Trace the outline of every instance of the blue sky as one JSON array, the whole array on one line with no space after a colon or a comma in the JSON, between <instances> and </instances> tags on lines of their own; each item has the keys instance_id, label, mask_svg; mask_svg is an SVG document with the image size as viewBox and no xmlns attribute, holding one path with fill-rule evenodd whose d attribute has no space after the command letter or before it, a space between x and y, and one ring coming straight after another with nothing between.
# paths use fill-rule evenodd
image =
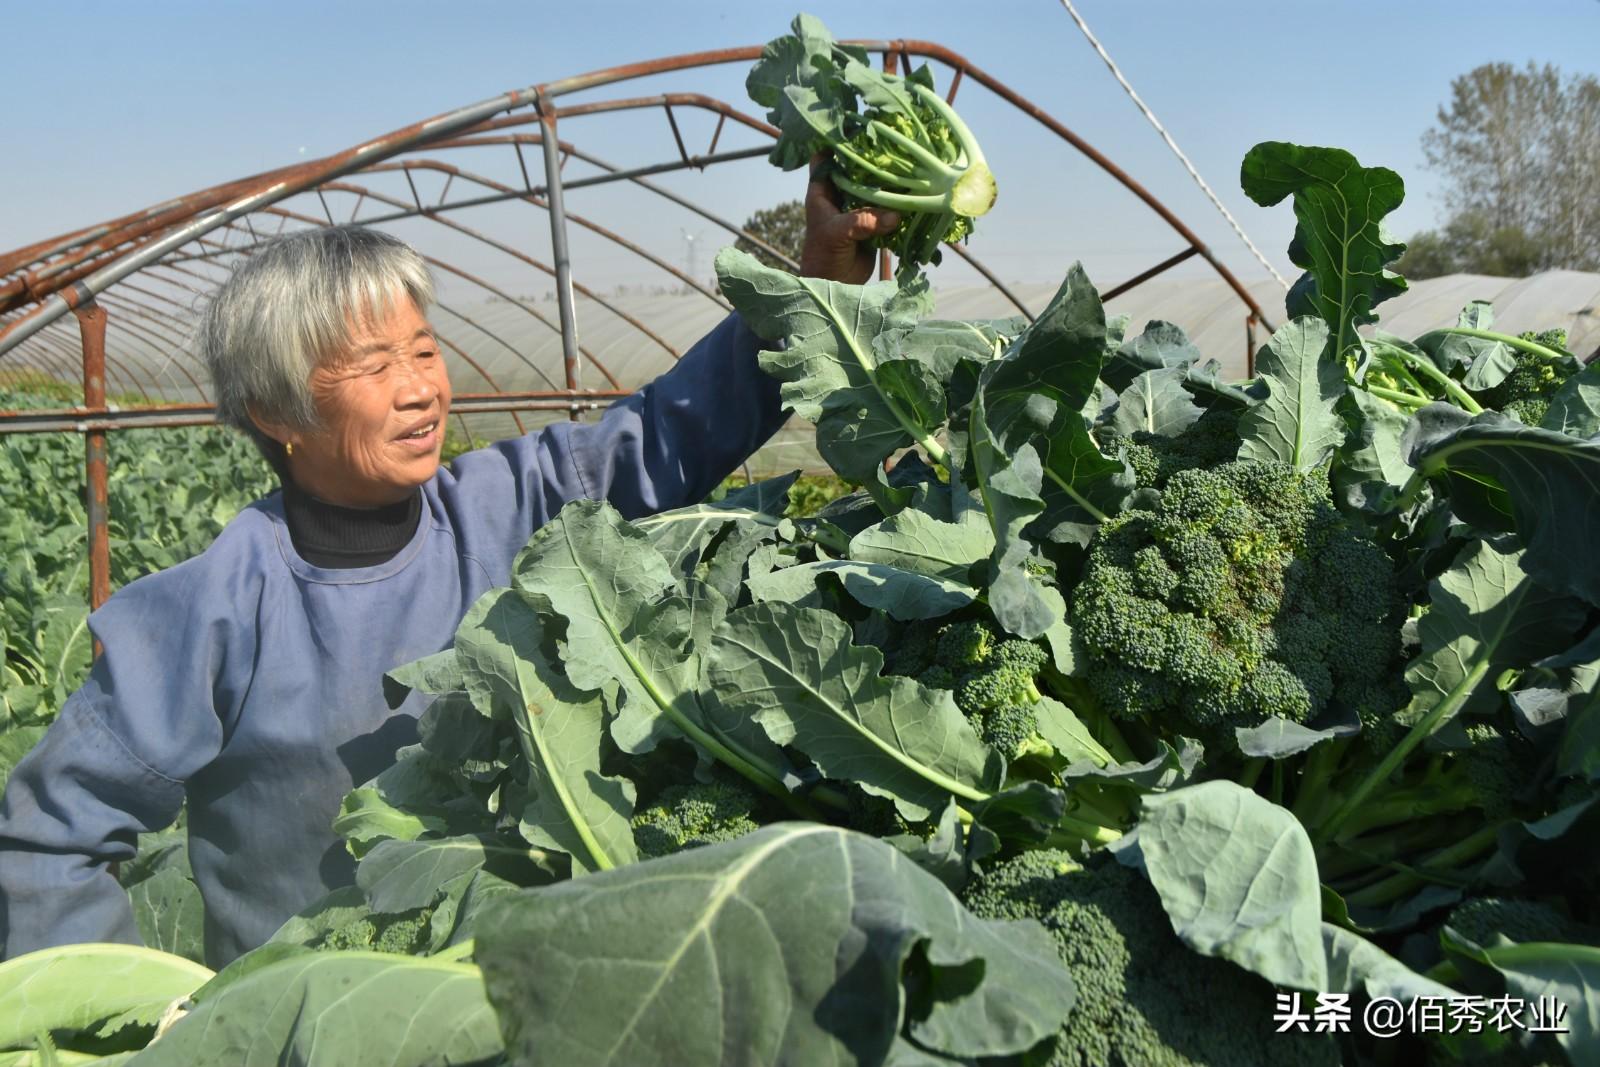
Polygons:
<instances>
[{"instance_id":1,"label":"blue sky","mask_svg":"<svg viewBox=\"0 0 1600 1067\"><path fill-rule=\"evenodd\" d=\"M341 149L411 122L515 88L631 61L763 41L783 32L796 6L769 2L361 3L144 2L6 5L4 148L0 157L0 249L10 248L233 178ZM1419 140L1454 77L1485 61L1551 62L1567 73L1600 74L1600 4L1597 0L1254 2L1079 0L1078 8L1132 82L1258 243L1286 273L1290 211L1254 207L1237 190L1238 163L1251 144L1267 139L1337 145L1403 174L1410 195L1391 223L1403 235L1438 221L1437 178L1424 169ZM963 54L1081 134L1160 196L1243 276L1263 274L1115 83L1056 0L921 0L916 4L814 0L805 6L841 37L925 38ZM1010 281L1053 281L1077 258L1106 286L1182 247L1146 209L1027 119L969 83L957 102L992 158L1001 199L973 239L972 249ZM714 228L622 190L579 190L568 202L679 264L686 261L685 232L705 246L721 242ZM755 160L666 183L737 217L801 191L804 180ZM620 165L659 161L673 152L664 121L637 117L593 120L575 141ZM748 109L741 66L608 90L620 96L673 89L712 93ZM576 246L591 284L650 284L660 277L619 251L585 239ZM533 209L520 206L472 221L517 245L549 240ZM540 289L517 268L463 247L460 258L522 293ZM684 130L691 145L707 143L711 124L690 116Z\"/></svg>"}]
</instances>

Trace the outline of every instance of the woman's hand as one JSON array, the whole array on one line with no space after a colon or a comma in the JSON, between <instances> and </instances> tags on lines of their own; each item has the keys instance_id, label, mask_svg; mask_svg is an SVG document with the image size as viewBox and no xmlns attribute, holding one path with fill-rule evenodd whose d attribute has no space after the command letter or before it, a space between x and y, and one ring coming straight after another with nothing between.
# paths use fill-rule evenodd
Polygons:
<instances>
[{"instance_id":1,"label":"woman's hand","mask_svg":"<svg viewBox=\"0 0 1600 1067\"><path fill-rule=\"evenodd\" d=\"M806 227L800 263L801 275L852 284L864 284L872 278L877 257L876 250L861 243L870 237L889 233L899 225L900 215L896 211L870 206L844 212L840 207L841 193L826 175L824 154L819 153L811 159L810 178L805 199Z\"/></svg>"}]
</instances>

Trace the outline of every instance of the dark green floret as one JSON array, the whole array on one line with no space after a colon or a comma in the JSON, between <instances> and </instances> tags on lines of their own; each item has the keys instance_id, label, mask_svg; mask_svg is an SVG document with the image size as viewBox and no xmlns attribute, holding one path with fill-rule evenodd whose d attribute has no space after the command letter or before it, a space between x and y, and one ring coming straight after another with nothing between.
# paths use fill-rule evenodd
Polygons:
<instances>
[{"instance_id":1,"label":"dark green floret","mask_svg":"<svg viewBox=\"0 0 1600 1067\"><path fill-rule=\"evenodd\" d=\"M1356 708L1391 674L1400 647L1392 564L1381 548L1333 509L1324 477L1276 463L1237 461L1211 469L1187 469L1171 475L1154 510L1129 510L1103 525L1092 542L1083 579L1072 594L1072 622L1090 656L1089 685L1105 710L1119 719L1141 720L1229 745L1235 728L1253 726L1275 715L1299 723L1314 719L1336 698Z\"/></svg>"},{"instance_id":2,"label":"dark green floret","mask_svg":"<svg viewBox=\"0 0 1600 1067\"><path fill-rule=\"evenodd\" d=\"M1456 907L1445 924L1462 937L1484 947L1492 947L1500 936L1518 944L1533 942L1582 944L1600 944L1600 932L1573 919L1544 902L1504 897L1481 897L1469 900Z\"/></svg>"},{"instance_id":3,"label":"dark green floret","mask_svg":"<svg viewBox=\"0 0 1600 1067\"><path fill-rule=\"evenodd\" d=\"M1031 1052L1027 1063L1045 1067L1265 1067L1338 1064L1339 1048L1328 1035L1276 1034L1271 1015L1276 993L1269 983L1227 961L1199 956L1178 939L1155 891L1142 875L1102 855L1081 866L1064 850L1030 851L985 872L965 889L965 903L978 916L990 919L1036 919L1049 930L1076 987L1076 1003L1049 1052Z\"/></svg>"},{"instance_id":4,"label":"dark green floret","mask_svg":"<svg viewBox=\"0 0 1600 1067\"><path fill-rule=\"evenodd\" d=\"M744 789L723 781L670 786L661 792L654 804L637 812L632 819L633 837L642 858L654 858L698 846L736 839L760 828L752 816L756 802L755 796Z\"/></svg>"},{"instance_id":5,"label":"dark green floret","mask_svg":"<svg viewBox=\"0 0 1600 1067\"><path fill-rule=\"evenodd\" d=\"M1237 411L1218 406L1209 409L1195 422L1178 434L1165 436L1145 431L1123 434L1110 430L1100 431L1101 451L1109 457L1122 456L1133 470L1137 488L1162 488L1173 475L1185 470L1214 468L1235 459L1239 445Z\"/></svg>"}]
</instances>

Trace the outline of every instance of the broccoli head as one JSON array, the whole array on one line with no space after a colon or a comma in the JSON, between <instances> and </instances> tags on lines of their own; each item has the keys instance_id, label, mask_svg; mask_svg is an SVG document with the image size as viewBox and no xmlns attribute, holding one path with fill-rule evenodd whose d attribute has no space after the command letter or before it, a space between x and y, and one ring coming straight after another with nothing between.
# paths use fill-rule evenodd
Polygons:
<instances>
[{"instance_id":1,"label":"broccoli head","mask_svg":"<svg viewBox=\"0 0 1600 1067\"><path fill-rule=\"evenodd\" d=\"M1526 425L1537 426L1543 419L1555 394L1578 369L1574 361L1568 360L1557 361L1518 349L1515 353L1515 364L1511 372L1496 386L1479 394L1479 398L1488 406L1515 417ZM1564 350L1567 343L1567 332L1561 328L1547 331L1521 333L1519 338L1556 350Z\"/></svg>"},{"instance_id":2,"label":"broccoli head","mask_svg":"<svg viewBox=\"0 0 1600 1067\"><path fill-rule=\"evenodd\" d=\"M1465 901L1452 911L1446 924L1461 936L1483 947L1492 947L1500 935L1515 943L1546 942L1600 945L1600 932L1567 916L1549 904L1532 900L1498 897L1480 897Z\"/></svg>"},{"instance_id":3,"label":"broccoli head","mask_svg":"<svg viewBox=\"0 0 1600 1067\"><path fill-rule=\"evenodd\" d=\"M653 805L636 812L631 823L636 847L643 858L654 858L698 846L736 839L756 830L759 826L752 816L757 802L753 794L735 785L722 781L671 785L663 790Z\"/></svg>"},{"instance_id":4,"label":"broccoli head","mask_svg":"<svg viewBox=\"0 0 1600 1067\"><path fill-rule=\"evenodd\" d=\"M1110 458L1123 457L1134 473L1136 488L1162 488L1171 476L1184 470L1212 468L1235 459L1239 446L1237 427L1238 411L1215 404L1203 413L1200 418L1178 434L1166 436L1145 431L1123 434L1113 430L1101 433L1101 451Z\"/></svg>"},{"instance_id":5,"label":"broccoli head","mask_svg":"<svg viewBox=\"0 0 1600 1067\"><path fill-rule=\"evenodd\" d=\"M1036 919L1050 931L1077 991L1076 1004L1058 1034L1048 1060L1040 1067L1210 1067L1338 1064L1339 1048L1330 1035L1273 1032L1274 989L1267 981L1229 962L1192 953L1176 936L1157 895L1142 875L1101 854L1082 867L1065 851L1043 850L1024 853L984 872L964 889L964 901L975 914L987 919Z\"/></svg>"},{"instance_id":6,"label":"broccoli head","mask_svg":"<svg viewBox=\"0 0 1600 1067\"><path fill-rule=\"evenodd\" d=\"M368 913L328 932L315 947L322 951L362 950L407 955L419 954L429 942L432 907L426 907L393 914Z\"/></svg>"},{"instance_id":7,"label":"broccoli head","mask_svg":"<svg viewBox=\"0 0 1600 1067\"><path fill-rule=\"evenodd\" d=\"M1379 546L1339 515L1328 498L1325 478L1274 462L1236 461L1211 469L1191 469L1172 474L1153 510L1130 509L1102 526L1091 544L1083 578L1072 596L1072 621L1090 655L1089 685L1104 708L1117 718L1148 720L1230 746L1234 727L1257 725L1272 715L1306 723L1336 698L1357 709L1387 677L1400 650L1393 565Z\"/></svg>"}]
</instances>

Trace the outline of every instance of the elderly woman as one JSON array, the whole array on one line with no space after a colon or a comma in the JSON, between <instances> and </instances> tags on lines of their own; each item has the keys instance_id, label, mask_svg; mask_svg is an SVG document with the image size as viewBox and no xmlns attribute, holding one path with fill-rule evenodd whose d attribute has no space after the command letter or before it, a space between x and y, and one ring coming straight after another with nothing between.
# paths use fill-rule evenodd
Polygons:
<instances>
[{"instance_id":1,"label":"elderly woman","mask_svg":"<svg viewBox=\"0 0 1600 1067\"><path fill-rule=\"evenodd\" d=\"M731 315L663 375L589 424L563 423L439 463L452 386L426 313L434 291L421 257L398 240L358 228L297 233L265 246L239 268L207 307L201 334L222 420L253 436L280 476L283 489L243 510L202 555L126 586L89 619L104 653L38 746L14 771L0 807L0 939L5 957L64 942L139 940L130 905L108 865L133 857L137 834L169 825L187 799L191 863L206 904L205 957L216 967L265 941L291 914L354 877L352 861L330 827L344 793L389 766L397 749L416 740L416 700L390 711L380 685L385 671L448 646L466 609L487 589L508 583L512 558L536 529L573 498L606 499L629 518L696 502L772 435L784 420L776 383L758 370L756 337ZM893 213L838 212L830 185L812 181L802 270L837 281L865 282L874 257L858 242L898 223Z\"/></svg>"}]
</instances>

